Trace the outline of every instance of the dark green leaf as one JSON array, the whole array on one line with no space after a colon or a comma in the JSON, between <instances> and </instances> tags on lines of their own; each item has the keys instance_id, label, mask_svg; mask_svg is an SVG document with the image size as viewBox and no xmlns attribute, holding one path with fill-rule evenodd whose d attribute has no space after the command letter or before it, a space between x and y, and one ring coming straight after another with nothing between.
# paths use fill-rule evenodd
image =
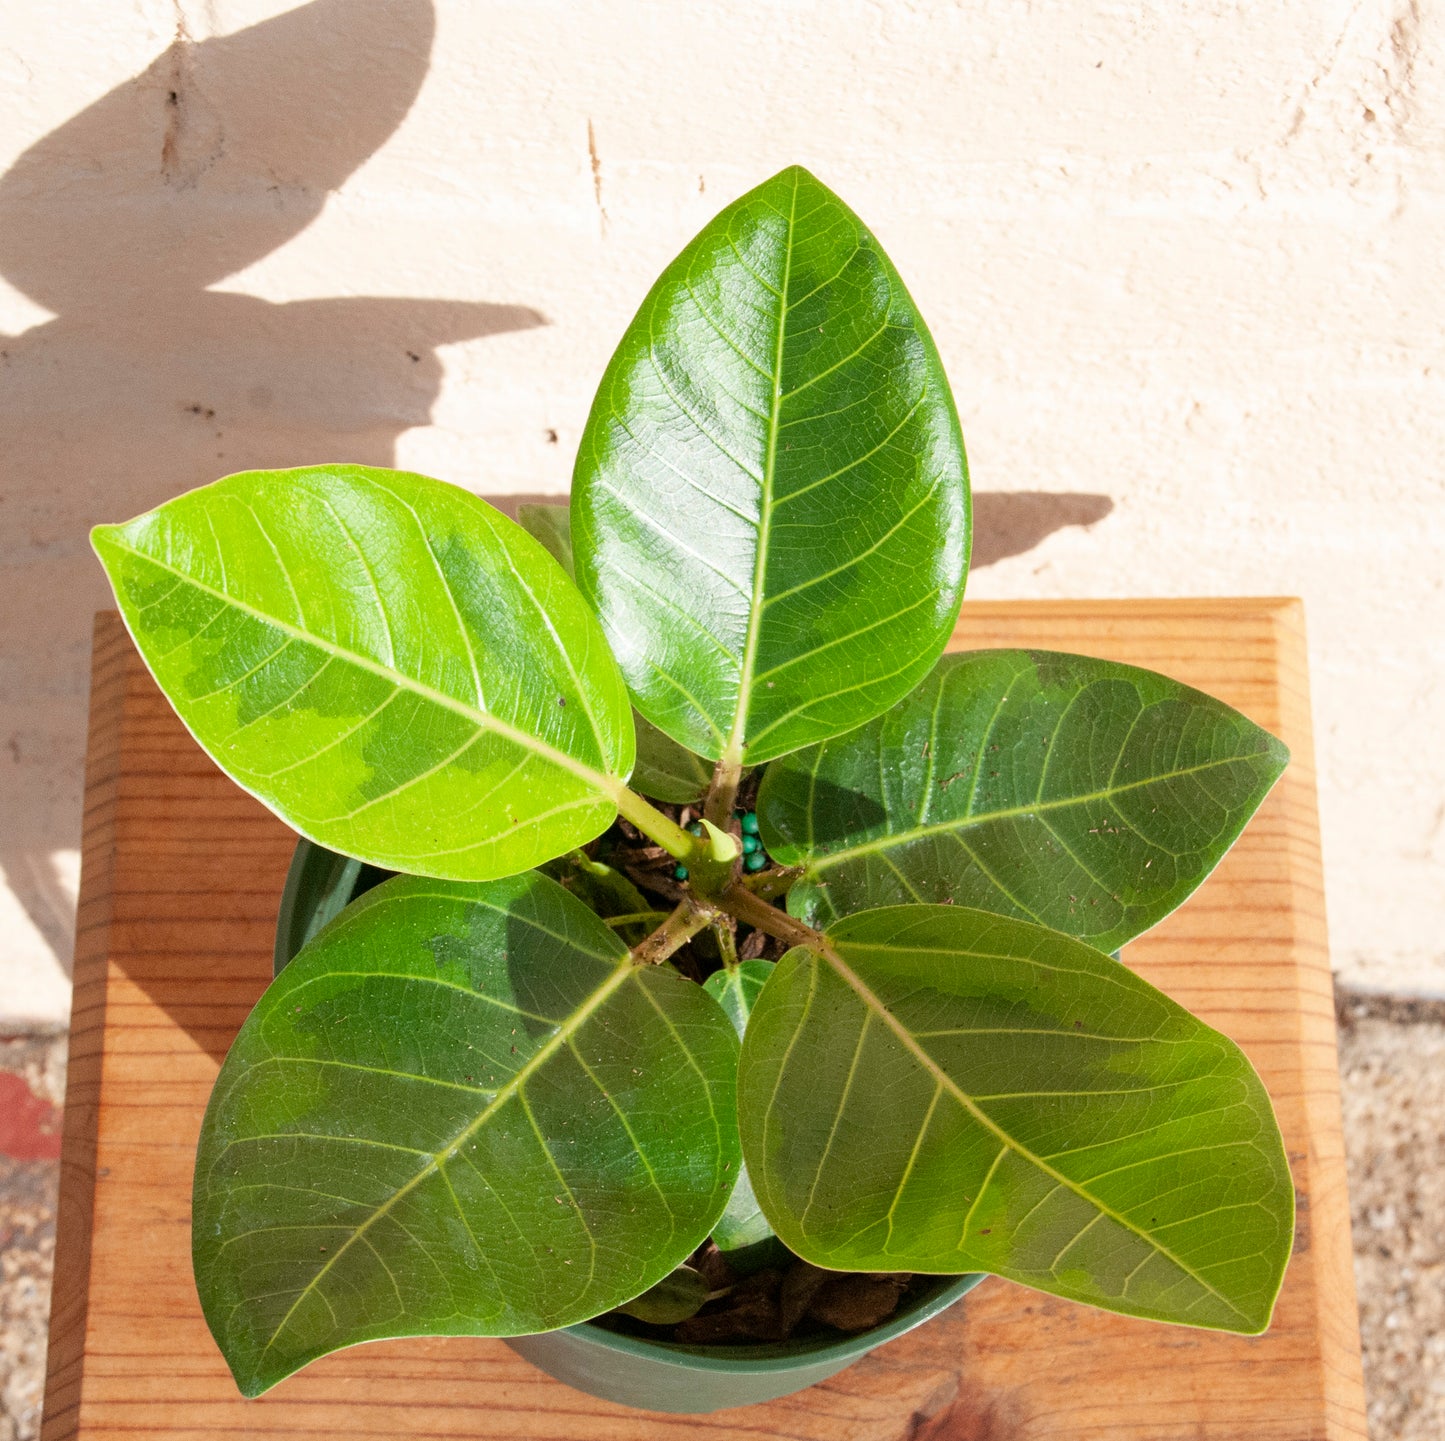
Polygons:
<instances>
[{"instance_id":1,"label":"dark green leaf","mask_svg":"<svg viewBox=\"0 0 1445 1441\"><path fill-rule=\"evenodd\" d=\"M637 944L666 917L666 912L657 912L629 878L611 866L590 859L584 852L578 850L546 863L540 869L579 899L594 913L609 923L609 927L630 947ZM616 918L628 918L621 923Z\"/></svg>"},{"instance_id":2,"label":"dark green leaf","mask_svg":"<svg viewBox=\"0 0 1445 1441\"><path fill-rule=\"evenodd\" d=\"M649 903L631 880L611 866L593 860L579 849L547 863L542 869L603 919L648 910Z\"/></svg>"},{"instance_id":3,"label":"dark green leaf","mask_svg":"<svg viewBox=\"0 0 1445 1441\"><path fill-rule=\"evenodd\" d=\"M632 767L634 743L626 692L594 618L559 566L520 528L471 494L422 476L350 466L239 474L192 492L122 526L99 526L92 535L140 652L189 729L226 772L310 839L386 868L463 879L483 879L519 871L600 834L617 814L613 798Z\"/></svg>"},{"instance_id":4,"label":"dark green leaf","mask_svg":"<svg viewBox=\"0 0 1445 1441\"><path fill-rule=\"evenodd\" d=\"M753 1009L743 1049L738 1105L745 1157L761 1204L783 1242L813 1265L861 1271L994 1272L1047 1292L1138 1316L1251 1334L1266 1328L1292 1244L1293 1191L1281 1139L1263 1085L1237 1046L1089 945L1028 923L959 907L907 906L860 913L832 926L826 955L799 947L783 958Z\"/></svg>"},{"instance_id":5,"label":"dark green leaf","mask_svg":"<svg viewBox=\"0 0 1445 1441\"><path fill-rule=\"evenodd\" d=\"M1057 653L999 650L948 655L904 704L849 734L770 766L759 792L758 811L768 851L778 862L806 867L789 894L789 911L813 924L872 907L907 901L952 902L1028 918L1112 951L1160 920L1190 895L1221 859L1284 768L1288 753L1282 744L1229 706L1165 677L1126 665Z\"/></svg>"},{"instance_id":6,"label":"dark green leaf","mask_svg":"<svg viewBox=\"0 0 1445 1441\"><path fill-rule=\"evenodd\" d=\"M646 796L676 804L687 804L701 798L712 777L712 766L654 726L635 710L633 716L636 735L636 762L631 778L632 786ZM519 523L544 545L571 577L574 573L569 511L565 506L535 504L518 507Z\"/></svg>"},{"instance_id":7,"label":"dark green leaf","mask_svg":"<svg viewBox=\"0 0 1445 1441\"><path fill-rule=\"evenodd\" d=\"M570 511L564 504L528 504L517 507L517 522L544 546L571 578L575 575L570 530Z\"/></svg>"},{"instance_id":8,"label":"dark green leaf","mask_svg":"<svg viewBox=\"0 0 1445 1441\"><path fill-rule=\"evenodd\" d=\"M752 1006L774 968L774 962L761 959L750 959L713 973L704 983L704 987L720 1004L732 1023L739 1038L744 1036ZM743 1251L773 1236L774 1232L759 1207L745 1166L740 1172L725 1211L712 1232L712 1238L720 1251L727 1253Z\"/></svg>"},{"instance_id":9,"label":"dark green leaf","mask_svg":"<svg viewBox=\"0 0 1445 1441\"><path fill-rule=\"evenodd\" d=\"M632 786L646 796L679 805L694 802L703 796L712 777L714 767L650 723L640 712L633 711L636 736L636 763L631 779Z\"/></svg>"},{"instance_id":10,"label":"dark green leaf","mask_svg":"<svg viewBox=\"0 0 1445 1441\"><path fill-rule=\"evenodd\" d=\"M616 1308L619 1312L654 1325L675 1324L696 1314L707 1299L708 1285L701 1273L689 1266L681 1266L640 1296Z\"/></svg>"},{"instance_id":11,"label":"dark green leaf","mask_svg":"<svg viewBox=\"0 0 1445 1441\"><path fill-rule=\"evenodd\" d=\"M739 1167L734 1101L737 1037L716 1002L667 967L636 967L619 940L577 900L537 872L480 885L397 877L360 899L298 955L265 993L224 1063L204 1122L196 1170L193 1237L196 1280L207 1320L244 1393L257 1394L316 1357L363 1340L405 1335L514 1335L566 1326L613 1308L663 1279L702 1242L721 1213Z\"/></svg>"},{"instance_id":12,"label":"dark green leaf","mask_svg":"<svg viewBox=\"0 0 1445 1441\"><path fill-rule=\"evenodd\" d=\"M955 621L967 563L970 512L962 440L944 372L926 328L878 241L840 200L808 173L794 166L747 194L716 217L665 271L628 329L601 383L580 447L571 497L578 582L593 600L640 711L674 739L706 758L751 765L852 728L903 697L939 656Z\"/></svg>"}]
</instances>

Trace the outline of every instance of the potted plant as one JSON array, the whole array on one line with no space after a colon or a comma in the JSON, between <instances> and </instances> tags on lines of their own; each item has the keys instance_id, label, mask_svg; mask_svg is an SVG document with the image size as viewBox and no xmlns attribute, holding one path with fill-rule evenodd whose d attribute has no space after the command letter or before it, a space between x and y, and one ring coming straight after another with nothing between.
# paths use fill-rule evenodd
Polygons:
<instances>
[{"instance_id":1,"label":"potted plant","mask_svg":"<svg viewBox=\"0 0 1445 1441\"><path fill-rule=\"evenodd\" d=\"M960 604L971 536L967 471L951 394L928 332L873 234L817 179L793 167L729 206L663 271L603 377L580 447L569 511L538 507L514 523L471 494L422 476L343 465L231 476L93 536L133 638L178 714L218 765L302 834L278 934L278 971L222 1066L202 1130L195 1175L192 1251L203 1311L243 1393L255 1396L326 1352L382 1336L500 1335L574 1383L634 1403L687 1411L766 1398L814 1381L962 1294L984 1272L1137 1317L1254 1334L1267 1326L1293 1238L1293 1187L1268 1097L1242 1052L1109 955L1183 902L1227 850L1286 764L1283 745L1224 704L1157 674L1084 657L1012 650L942 656Z\"/></svg>"}]
</instances>

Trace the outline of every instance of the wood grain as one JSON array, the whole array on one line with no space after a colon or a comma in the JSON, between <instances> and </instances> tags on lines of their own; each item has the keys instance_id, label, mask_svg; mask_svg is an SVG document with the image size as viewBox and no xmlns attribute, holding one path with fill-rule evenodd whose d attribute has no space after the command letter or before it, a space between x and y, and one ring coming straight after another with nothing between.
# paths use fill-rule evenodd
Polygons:
<instances>
[{"instance_id":1,"label":"wood grain","mask_svg":"<svg viewBox=\"0 0 1445 1441\"><path fill-rule=\"evenodd\" d=\"M1300 1200L1300 1231L1273 1327L1263 1338L1238 1338L1115 1318L992 1279L957 1308L816 1388L768 1405L686 1418L634 1412L581 1395L539 1373L499 1342L456 1339L378 1343L330 1356L250 1403L237 1394L200 1315L189 1269L189 1188L198 1124L222 1054L269 977L272 925L293 839L285 826L226 780L199 751L158 694L113 613L97 617L79 936L44 1441L138 1435L176 1441L293 1436L515 1438L519 1441L764 1441L1084 1441L1341 1441L1366 1437L1341 1135L1332 994L1325 935L1302 611L1295 600L969 603L955 635L956 648L1024 645L1092 654L1152 667L1220 696L1287 740L1293 764L1233 852L1186 906L1127 950L1128 963L1243 1046L1263 1075L1281 1119Z\"/></svg>"}]
</instances>

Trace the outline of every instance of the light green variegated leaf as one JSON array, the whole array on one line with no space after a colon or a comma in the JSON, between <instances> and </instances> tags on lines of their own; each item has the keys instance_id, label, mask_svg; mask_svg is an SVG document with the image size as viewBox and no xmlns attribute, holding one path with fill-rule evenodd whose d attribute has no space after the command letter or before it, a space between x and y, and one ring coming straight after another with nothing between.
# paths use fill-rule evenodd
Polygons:
<instances>
[{"instance_id":1,"label":"light green variegated leaf","mask_svg":"<svg viewBox=\"0 0 1445 1441\"><path fill-rule=\"evenodd\" d=\"M633 717L636 735L636 762L631 778L632 785L646 796L676 804L687 804L702 798L711 779L713 767L667 735L634 710ZM544 545L571 577L574 573L569 510L561 505L531 504L518 507L518 522Z\"/></svg>"},{"instance_id":2,"label":"light green variegated leaf","mask_svg":"<svg viewBox=\"0 0 1445 1441\"><path fill-rule=\"evenodd\" d=\"M839 198L797 166L757 187L718 215L664 272L633 321L605 373L581 442L571 493L578 582L594 603L640 712L670 736L707 759L752 765L852 728L905 696L939 656L956 618L969 552L969 503L962 441L946 377L923 322L879 242Z\"/></svg>"},{"instance_id":3,"label":"light green variegated leaf","mask_svg":"<svg viewBox=\"0 0 1445 1441\"><path fill-rule=\"evenodd\" d=\"M719 1003L731 1021L740 1039L744 1036L752 1007L774 968L774 962L761 959L749 959L714 973L705 980L704 987ZM712 1237L719 1250L725 1253L741 1252L768 1240L774 1233L758 1204L745 1167L741 1170L725 1211L713 1231Z\"/></svg>"},{"instance_id":4,"label":"light green variegated leaf","mask_svg":"<svg viewBox=\"0 0 1445 1441\"><path fill-rule=\"evenodd\" d=\"M617 814L614 799L633 764L634 742L625 689L593 615L562 569L521 528L466 491L417 475L352 466L239 474L186 494L124 525L96 527L92 538L142 655L188 728L227 773L309 839L389 869L462 879L484 879L517 872L598 835Z\"/></svg>"},{"instance_id":5,"label":"light green variegated leaf","mask_svg":"<svg viewBox=\"0 0 1445 1441\"><path fill-rule=\"evenodd\" d=\"M955 906L906 906L865 912L834 923L823 954L799 947L783 958L753 1009L743 1048L738 1097L744 1155L759 1201L786 1246L817 1266L861 1271L992 1272L1053 1294L1142 1317L1249 1334L1266 1328L1292 1244L1293 1191L1280 1135L1263 1085L1239 1049L1126 968L1079 941L1031 924Z\"/></svg>"},{"instance_id":6,"label":"light green variegated leaf","mask_svg":"<svg viewBox=\"0 0 1445 1441\"><path fill-rule=\"evenodd\" d=\"M953 902L1026 918L1082 938L1104 950L1115 950L1175 909L1218 864L1284 768L1289 754L1279 741L1224 703L1156 673L1087 657L1035 651L997 650L948 655L905 702L862 728L771 765L760 788L757 811L768 852L780 863L805 868L789 895L789 911L815 925L864 909L903 902Z\"/></svg>"},{"instance_id":7,"label":"light green variegated leaf","mask_svg":"<svg viewBox=\"0 0 1445 1441\"><path fill-rule=\"evenodd\" d=\"M196 1166L192 1252L204 1315L244 1394L256 1395L318 1356L366 1340L407 1335L517 1335L571 1325L629 1301L665 1277L706 1238L726 1202L739 1166L734 1099L738 1040L714 999L667 967L639 967L603 923L554 883L534 873L482 884L395 877L352 905L284 969L245 1024L223 1066L204 1121Z\"/></svg>"}]
</instances>

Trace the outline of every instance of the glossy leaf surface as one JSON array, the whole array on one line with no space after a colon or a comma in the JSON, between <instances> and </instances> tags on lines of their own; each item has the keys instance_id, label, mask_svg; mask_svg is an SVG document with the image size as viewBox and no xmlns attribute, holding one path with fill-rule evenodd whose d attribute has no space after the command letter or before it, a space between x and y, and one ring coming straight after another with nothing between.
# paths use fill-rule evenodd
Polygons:
<instances>
[{"instance_id":1,"label":"glossy leaf surface","mask_svg":"<svg viewBox=\"0 0 1445 1441\"><path fill-rule=\"evenodd\" d=\"M582 439L572 489L573 536L579 584L592 599L641 713L672 737L703 757L753 764L852 728L905 696L938 657L956 618L967 563L969 523L966 465L950 391L933 343L893 266L862 222L817 179L795 166L763 184L718 215L664 272L627 331L604 376Z\"/></svg>"},{"instance_id":2,"label":"glossy leaf surface","mask_svg":"<svg viewBox=\"0 0 1445 1441\"><path fill-rule=\"evenodd\" d=\"M405 1335L513 1335L572 1325L633 1298L669 1274L708 1235L730 1192L739 1164L734 1098L738 1044L731 1024L711 996L666 967L638 967L600 919L536 872L480 885L398 876L354 904L284 969L245 1024L223 1066L204 1122L196 1170L193 1238L196 1279L207 1320L244 1393L256 1395L317 1356L368 1339Z\"/></svg>"},{"instance_id":3,"label":"glossy leaf surface","mask_svg":"<svg viewBox=\"0 0 1445 1441\"><path fill-rule=\"evenodd\" d=\"M1263 1085L1239 1049L1128 970L1082 942L1021 921L959 907L907 906L860 913L829 928L830 958L799 947L783 958L753 1009L743 1050L738 1096L745 1158L760 1202L783 1242L817 1266L863 1271L994 1272L1050 1293L1144 1317L1251 1334L1266 1328L1292 1244L1293 1192L1280 1136Z\"/></svg>"},{"instance_id":4,"label":"glossy leaf surface","mask_svg":"<svg viewBox=\"0 0 1445 1441\"><path fill-rule=\"evenodd\" d=\"M636 759L631 781L633 788L652 798L676 804L686 804L702 798L712 776L712 766L649 722L635 710L633 715L636 737ZM532 504L518 507L518 522L544 545L570 576L575 575L569 509L561 505Z\"/></svg>"},{"instance_id":5,"label":"glossy leaf surface","mask_svg":"<svg viewBox=\"0 0 1445 1441\"><path fill-rule=\"evenodd\" d=\"M774 968L775 962L754 958L713 973L704 983L704 987L719 1003L733 1025L740 1039L744 1036L753 1005ZM758 1204L747 1171L743 1166L723 1215L713 1230L712 1237L719 1249L725 1253L739 1251L767 1240L774 1233Z\"/></svg>"},{"instance_id":6,"label":"glossy leaf surface","mask_svg":"<svg viewBox=\"0 0 1445 1441\"><path fill-rule=\"evenodd\" d=\"M240 474L182 496L125 525L98 527L92 536L141 653L188 728L226 772L311 840L393 870L478 880L517 872L601 833L617 813L612 798L632 766L634 742L625 689L595 620L563 571L524 530L469 493L422 476L350 466Z\"/></svg>"},{"instance_id":7,"label":"glossy leaf surface","mask_svg":"<svg viewBox=\"0 0 1445 1441\"><path fill-rule=\"evenodd\" d=\"M789 911L815 925L867 908L911 901L953 902L1031 919L1113 951L1182 903L1220 861L1287 763L1286 747L1235 710L1164 676L1112 662L1055 653L998 650L948 655L902 705L849 734L771 765L759 790L758 814L769 853L782 864L806 867L789 894Z\"/></svg>"}]
</instances>

